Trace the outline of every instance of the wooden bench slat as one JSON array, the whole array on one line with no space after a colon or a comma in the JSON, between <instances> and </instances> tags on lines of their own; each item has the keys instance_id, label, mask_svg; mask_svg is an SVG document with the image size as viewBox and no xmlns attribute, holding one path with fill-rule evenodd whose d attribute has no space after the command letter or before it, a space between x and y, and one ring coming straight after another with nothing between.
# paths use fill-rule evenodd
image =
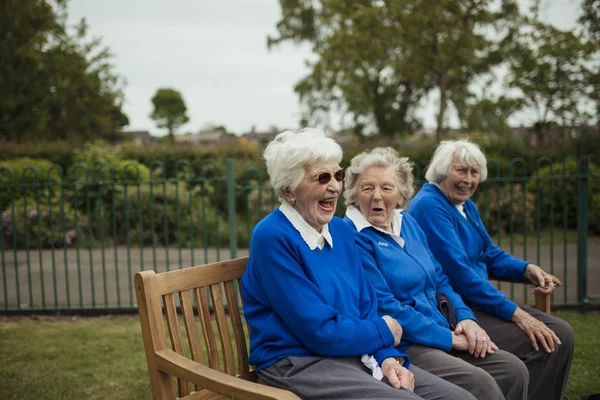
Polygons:
<instances>
[{"instance_id":1,"label":"wooden bench slat","mask_svg":"<svg viewBox=\"0 0 600 400\"><path fill-rule=\"evenodd\" d=\"M227 316L226 317L221 289L221 284L214 284L210 285L210 289L217 326L219 333L224 364L224 371L230 375L235 375L235 367L234 363L232 345Z\"/></svg>"},{"instance_id":2,"label":"wooden bench slat","mask_svg":"<svg viewBox=\"0 0 600 400\"><path fill-rule=\"evenodd\" d=\"M238 365L237 374L240 375L248 371L249 367L247 361L248 354L247 351L245 334L244 333L242 321L238 306L238 299L236 295L236 289L233 281L228 281L224 283L224 285L229 313L232 324L236 345Z\"/></svg>"},{"instance_id":3,"label":"wooden bench slat","mask_svg":"<svg viewBox=\"0 0 600 400\"><path fill-rule=\"evenodd\" d=\"M165 294L163 298L168 329L172 345L174 351L183 356L185 356L185 354L177 312L174 295L170 294ZM178 396L182 397L190 394L189 383L177 377Z\"/></svg>"},{"instance_id":4,"label":"wooden bench slat","mask_svg":"<svg viewBox=\"0 0 600 400\"><path fill-rule=\"evenodd\" d=\"M194 290L200 319L203 329L203 336L208 359L208 364L210 368L216 369L220 368L218 349L216 340L212 326L212 319L210 314L208 297L205 286Z\"/></svg>"}]
</instances>

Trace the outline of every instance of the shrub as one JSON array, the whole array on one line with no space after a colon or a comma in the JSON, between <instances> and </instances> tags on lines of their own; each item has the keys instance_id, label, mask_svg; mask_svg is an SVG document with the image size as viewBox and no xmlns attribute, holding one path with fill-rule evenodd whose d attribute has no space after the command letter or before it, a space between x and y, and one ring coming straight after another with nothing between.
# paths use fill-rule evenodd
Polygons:
<instances>
[{"instance_id":1,"label":"shrub","mask_svg":"<svg viewBox=\"0 0 600 400\"><path fill-rule=\"evenodd\" d=\"M47 188L42 187L49 184L58 184L61 182L60 167L54 165L47 160L36 160L26 157L0 162L1 167L8 168L12 173L12 185L10 175L6 170L0 170L0 209L8 207L11 200L16 201L26 196L31 199L35 199L35 195L42 196L47 196ZM37 180L38 188L37 194L35 184ZM11 184L13 188L12 195L10 190Z\"/></svg>"},{"instance_id":2,"label":"shrub","mask_svg":"<svg viewBox=\"0 0 600 400\"><path fill-rule=\"evenodd\" d=\"M568 229L577 229L578 192L577 161L570 159L565 162L557 162L538 171L539 176L529 181L527 185L527 191L533 195L538 195L541 221L543 226L548 226L552 215L555 224L562 225L566 217ZM600 210L594 202L600 197L600 167L590 162L588 171L596 176L589 179L589 211L588 218L590 231L596 234L600 233ZM565 216L565 204L568 208Z\"/></svg>"},{"instance_id":3,"label":"shrub","mask_svg":"<svg viewBox=\"0 0 600 400\"><path fill-rule=\"evenodd\" d=\"M12 247L14 242L18 248L30 248L65 247L73 244L83 232L81 228L87 223L87 219L83 217L68 204L61 204L60 197L55 195L38 203L31 199L21 199L14 202L14 215L12 206L2 211L2 233L7 246Z\"/></svg>"},{"instance_id":4,"label":"shrub","mask_svg":"<svg viewBox=\"0 0 600 400\"><path fill-rule=\"evenodd\" d=\"M522 184L510 184L503 184L505 185L483 187L477 191L477 196L474 200L479 208L481 217L487 230L490 235L497 235L500 228L505 233L510 233L512 228L513 232L533 232L534 226L533 220L534 211L535 197L530 193L524 192Z\"/></svg>"},{"instance_id":5,"label":"shrub","mask_svg":"<svg viewBox=\"0 0 600 400\"><path fill-rule=\"evenodd\" d=\"M151 185L130 186L115 195L115 203L113 208L112 202L104 204L104 234L112 238L113 228L116 232L116 239L118 244L130 243L135 246L141 242L145 245L196 247L211 246L226 246L229 242L229 228L226 219L216 213L214 208L208 201L202 202L197 191L188 192L185 185L170 183ZM245 245L249 244L247 236L238 224L238 240ZM97 220L96 229L96 236L101 235L99 220L100 216L96 215Z\"/></svg>"}]
</instances>

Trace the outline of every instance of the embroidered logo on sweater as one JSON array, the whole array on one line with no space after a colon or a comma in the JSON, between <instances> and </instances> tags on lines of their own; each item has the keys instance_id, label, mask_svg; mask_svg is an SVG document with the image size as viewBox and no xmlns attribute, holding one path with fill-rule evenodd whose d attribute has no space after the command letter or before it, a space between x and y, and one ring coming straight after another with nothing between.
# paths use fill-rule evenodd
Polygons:
<instances>
[{"instance_id":1,"label":"embroidered logo on sweater","mask_svg":"<svg viewBox=\"0 0 600 400\"><path fill-rule=\"evenodd\" d=\"M382 241L378 242L378 245L384 247L388 247L388 243L384 242L380 242Z\"/></svg>"}]
</instances>

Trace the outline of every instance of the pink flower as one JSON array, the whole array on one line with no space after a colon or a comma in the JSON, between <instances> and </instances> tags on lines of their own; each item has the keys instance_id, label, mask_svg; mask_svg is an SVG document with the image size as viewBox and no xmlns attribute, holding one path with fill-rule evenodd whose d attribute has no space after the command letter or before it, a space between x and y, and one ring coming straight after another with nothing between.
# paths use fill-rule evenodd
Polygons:
<instances>
[{"instance_id":1,"label":"pink flower","mask_svg":"<svg viewBox=\"0 0 600 400\"><path fill-rule=\"evenodd\" d=\"M31 209L29 212L29 216L30 218L34 218L38 216L38 214L39 214L37 209Z\"/></svg>"}]
</instances>

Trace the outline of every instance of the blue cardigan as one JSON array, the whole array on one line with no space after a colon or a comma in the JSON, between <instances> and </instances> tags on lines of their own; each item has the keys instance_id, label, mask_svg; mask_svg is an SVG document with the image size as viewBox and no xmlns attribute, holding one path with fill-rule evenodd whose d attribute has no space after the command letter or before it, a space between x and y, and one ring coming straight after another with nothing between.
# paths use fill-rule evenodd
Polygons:
<instances>
[{"instance_id":1,"label":"blue cardigan","mask_svg":"<svg viewBox=\"0 0 600 400\"><path fill-rule=\"evenodd\" d=\"M408 213L415 218L426 235L432 253L442 266L452 285L470 306L479 306L485 312L509 321L518 306L488 281L488 271L497 277L511 280L522 279L528 262L514 257L494 245L483 224L477 207L471 199L464 203L464 210L468 219L464 218L455 206L446 199L440 189L432 184L425 184L413 199L408 208Z\"/></svg>"},{"instance_id":2,"label":"blue cardigan","mask_svg":"<svg viewBox=\"0 0 600 400\"><path fill-rule=\"evenodd\" d=\"M363 228L356 236L356 241L360 250L363 267L376 290L380 315L389 315L397 319L403 328L402 341L398 349L403 352L413 343L448 351L452 349L452 334L447 321L438 309L436 297L437 293L445 293L452 302L456 312L457 320L472 319L476 321L474 314L464 303L460 296L455 292L448 282L448 278L443 273L441 267L433 257L428 247L425 236L415 220L402 212L402 226L400 234L405 243L403 248L389 235L372 227ZM346 216L345 221L356 230L354 222Z\"/></svg>"},{"instance_id":3,"label":"blue cardigan","mask_svg":"<svg viewBox=\"0 0 600 400\"><path fill-rule=\"evenodd\" d=\"M370 284L361 265L359 254L354 242L354 233L341 219L334 217L328 226L333 242L333 248L326 243L323 249L310 250L299 233L278 208L257 224L252 235L248 266L242 278L242 293L245 317L250 329L250 350L249 363L256 365L258 371L288 356L313 356L330 357L359 356L372 353L380 365L387 357L403 357L406 361L403 366L409 367L409 357L393 348L394 338L386 323L377 313L377 301L374 289Z\"/></svg>"}]
</instances>

